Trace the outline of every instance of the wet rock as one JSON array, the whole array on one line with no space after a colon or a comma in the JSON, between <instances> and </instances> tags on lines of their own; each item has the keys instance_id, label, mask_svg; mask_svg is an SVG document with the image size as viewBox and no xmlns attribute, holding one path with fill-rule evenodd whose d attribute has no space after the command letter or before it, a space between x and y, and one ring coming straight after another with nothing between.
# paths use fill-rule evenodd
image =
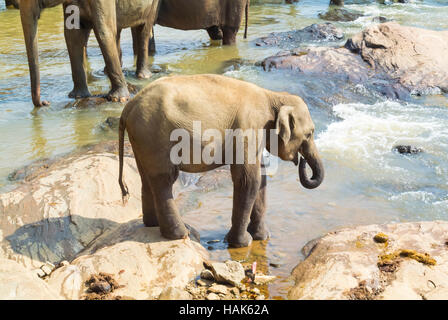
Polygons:
<instances>
[{"instance_id":1,"label":"wet rock","mask_svg":"<svg viewBox=\"0 0 448 320\"><path fill-rule=\"evenodd\" d=\"M217 294L226 295L228 292L228 288L226 286L218 284L214 284L208 288L208 292L216 293Z\"/></svg>"},{"instance_id":2,"label":"wet rock","mask_svg":"<svg viewBox=\"0 0 448 320\"><path fill-rule=\"evenodd\" d=\"M292 275L296 283L287 296L291 299L419 299L448 299L448 253L446 249L445 242L448 235L448 222L442 221L421 222L363 226L344 229L330 233L318 240L307 258L295 268ZM382 243L377 243L374 239L380 232L388 236L387 246Z\"/></svg>"},{"instance_id":3,"label":"wet rock","mask_svg":"<svg viewBox=\"0 0 448 320\"><path fill-rule=\"evenodd\" d=\"M383 233L379 233L375 235L373 239L374 239L375 242L380 243L386 243L388 241L389 237Z\"/></svg>"},{"instance_id":4,"label":"wet rock","mask_svg":"<svg viewBox=\"0 0 448 320\"><path fill-rule=\"evenodd\" d=\"M245 277L245 272L243 267L240 262L234 261L226 261L225 263L217 262L213 262L209 265L216 281L219 283L228 284L235 286L240 286L241 282Z\"/></svg>"},{"instance_id":5,"label":"wet rock","mask_svg":"<svg viewBox=\"0 0 448 320\"><path fill-rule=\"evenodd\" d=\"M158 300L192 300L192 298L191 294L184 290L177 288L173 287L169 287L165 289L164 289L160 295Z\"/></svg>"},{"instance_id":6,"label":"wet rock","mask_svg":"<svg viewBox=\"0 0 448 320\"><path fill-rule=\"evenodd\" d=\"M210 270L206 269L204 269L201 273L200 275L201 279L210 280L214 280L214 276L212 272Z\"/></svg>"},{"instance_id":7,"label":"wet rock","mask_svg":"<svg viewBox=\"0 0 448 320\"><path fill-rule=\"evenodd\" d=\"M256 46L277 46L286 49L291 49L299 46L305 42L338 41L342 40L344 37L343 31L330 23L324 23L322 24L314 24L303 29L285 32L272 33L266 37L261 38L256 41Z\"/></svg>"},{"instance_id":8,"label":"wet rock","mask_svg":"<svg viewBox=\"0 0 448 320\"><path fill-rule=\"evenodd\" d=\"M269 283L274 281L278 278L275 276L265 275L257 274L255 277L254 283L258 285L261 285Z\"/></svg>"},{"instance_id":9,"label":"wet rock","mask_svg":"<svg viewBox=\"0 0 448 320\"><path fill-rule=\"evenodd\" d=\"M298 49L282 52L274 56L266 58L262 63L263 68L267 71L274 69L284 69L299 73L311 75L318 75L322 76L329 75L343 78L353 82L365 82L371 77L372 71L364 62L360 56L352 53L348 49L342 48L312 47L304 50Z\"/></svg>"},{"instance_id":10,"label":"wet rock","mask_svg":"<svg viewBox=\"0 0 448 320\"><path fill-rule=\"evenodd\" d=\"M412 145L398 145L393 147L393 151L395 151L401 154L415 154L423 152L423 149L411 146Z\"/></svg>"},{"instance_id":11,"label":"wet rock","mask_svg":"<svg viewBox=\"0 0 448 320\"><path fill-rule=\"evenodd\" d=\"M325 13L319 13L318 15L321 19L329 21L347 22L356 20L364 15L360 12L349 10L342 8L330 7L330 9Z\"/></svg>"},{"instance_id":12,"label":"wet rock","mask_svg":"<svg viewBox=\"0 0 448 320\"><path fill-rule=\"evenodd\" d=\"M119 126L120 117L109 117L100 125L101 129L106 130L118 130Z\"/></svg>"}]
</instances>

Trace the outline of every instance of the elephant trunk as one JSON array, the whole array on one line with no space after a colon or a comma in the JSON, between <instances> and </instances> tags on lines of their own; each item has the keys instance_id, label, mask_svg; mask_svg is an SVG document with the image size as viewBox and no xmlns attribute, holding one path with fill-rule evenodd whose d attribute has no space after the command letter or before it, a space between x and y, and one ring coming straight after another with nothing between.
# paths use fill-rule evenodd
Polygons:
<instances>
[{"instance_id":1,"label":"elephant trunk","mask_svg":"<svg viewBox=\"0 0 448 320\"><path fill-rule=\"evenodd\" d=\"M37 32L37 25L41 10L38 0L29 0L20 2L20 12L22 25L27 52L31 84L31 92L33 103L36 107L39 107L48 104L47 102L41 102L40 95L40 81L38 41Z\"/></svg>"},{"instance_id":2,"label":"elephant trunk","mask_svg":"<svg viewBox=\"0 0 448 320\"><path fill-rule=\"evenodd\" d=\"M301 157L299 165L299 176L302 186L308 189L313 189L318 187L322 182L324 178L324 168L315 146L314 141L312 141L307 144L306 150L303 151L302 154L305 158ZM308 163L312 170L313 174L311 178L308 177L306 171L306 163Z\"/></svg>"}]
</instances>

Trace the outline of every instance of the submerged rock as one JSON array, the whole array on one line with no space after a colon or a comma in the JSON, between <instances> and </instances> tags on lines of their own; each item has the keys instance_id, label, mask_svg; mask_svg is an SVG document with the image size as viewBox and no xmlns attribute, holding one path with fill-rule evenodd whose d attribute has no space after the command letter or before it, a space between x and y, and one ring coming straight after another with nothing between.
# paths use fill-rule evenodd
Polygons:
<instances>
[{"instance_id":1,"label":"submerged rock","mask_svg":"<svg viewBox=\"0 0 448 320\"><path fill-rule=\"evenodd\" d=\"M325 13L320 13L318 14L319 18L324 19L322 20L332 21L347 22L356 20L359 18L363 16L364 15L360 12L344 9L345 8L330 7L330 9Z\"/></svg>"},{"instance_id":2,"label":"submerged rock","mask_svg":"<svg viewBox=\"0 0 448 320\"><path fill-rule=\"evenodd\" d=\"M289 293L289 299L448 299L448 252L445 244L448 238L448 221L435 221L433 222L421 222L363 226L344 229L330 233L312 243L306 250L309 255L294 270L292 275L296 283ZM375 239L381 233L387 236L387 242L377 243Z\"/></svg>"},{"instance_id":3,"label":"submerged rock","mask_svg":"<svg viewBox=\"0 0 448 320\"><path fill-rule=\"evenodd\" d=\"M344 37L343 31L330 23L324 23L322 24L314 24L303 29L284 32L280 32L272 33L266 37L261 38L256 41L256 46L277 46L287 50L299 46L305 42L341 41Z\"/></svg>"},{"instance_id":4,"label":"submerged rock","mask_svg":"<svg viewBox=\"0 0 448 320\"><path fill-rule=\"evenodd\" d=\"M415 154L423 152L423 149L415 147L408 145L398 145L393 147L393 151L396 151L401 154Z\"/></svg>"}]
</instances>

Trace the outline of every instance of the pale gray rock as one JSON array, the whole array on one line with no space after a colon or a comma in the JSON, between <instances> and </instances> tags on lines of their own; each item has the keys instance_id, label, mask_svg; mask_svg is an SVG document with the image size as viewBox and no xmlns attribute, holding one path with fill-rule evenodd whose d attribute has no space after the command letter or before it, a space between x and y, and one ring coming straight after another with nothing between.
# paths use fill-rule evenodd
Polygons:
<instances>
[{"instance_id":1,"label":"pale gray rock","mask_svg":"<svg viewBox=\"0 0 448 320\"><path fill-rule=\"evenodd\" d=\"M210 263L211 270L213 273L215 279L218 283L229 284L234 286L238 286L242 283L240 282L245 278L245 274L243 266L239 262L235 261L226 261L225 263L217 262Z\"/></svg>"}]
</instances>

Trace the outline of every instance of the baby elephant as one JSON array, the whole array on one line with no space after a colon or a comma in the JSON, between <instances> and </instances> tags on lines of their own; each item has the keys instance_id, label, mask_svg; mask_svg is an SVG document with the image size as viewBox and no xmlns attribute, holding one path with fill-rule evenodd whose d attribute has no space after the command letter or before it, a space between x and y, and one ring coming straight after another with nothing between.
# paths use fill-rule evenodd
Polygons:
<instances>
[{"instance_id":1,"label":"baby elephant","mask_svg":"<svg viewBox=\"0 0 448 320\"><path fill-rule=\"evenodd\" d=\"M124 201L128 195L128 190L123 180L123 157L124 135L127 129L142 182L143 222L148 227L159 226L163 236L169 239L183 239L190 234L182 221L173 198L172 187L181 171L193 173L208 171L229 163L234 186L232 220L232 226L226 237L230 247L245 247L250 245L252 240L264 240L270 237L265 223L266 175L262 173L261 157L264 147L272 154L298 165L300 152L299 176L302 186L311 189L318 187L324 179L324 169L313 139L314 125L307 106L300 97L286 93L280 93L267 90L250 83L218 75L168 76L155 81L140 92L122 111L119 128L119 181ZM306 163L310 164L313 174L310 179L306 172ZM237 141L242 131L244 135L242 144ZM256 141L255 149L250 147L252 141ZM253 137L252 133L258 133L258 139Z\"/></svg>"}]
</instances>

